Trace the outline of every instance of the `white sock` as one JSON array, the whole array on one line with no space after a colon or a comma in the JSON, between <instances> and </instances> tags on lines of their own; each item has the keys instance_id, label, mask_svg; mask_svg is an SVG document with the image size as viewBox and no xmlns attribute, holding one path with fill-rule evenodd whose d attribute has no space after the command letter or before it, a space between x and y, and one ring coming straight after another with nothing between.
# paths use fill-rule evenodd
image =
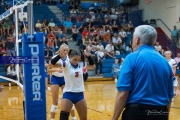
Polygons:
<instances>
[{"instance_id":1,"label":"white sock","mask_svg":"<svg viewBox=\"0 0 180 120\"><path fill-rule=\"evenodd\" d=\"M51 91L51 88L49 86L47 90L50 91Z\"/></svg>"},{"instance_id":2,"label":"white sock","mask_svg":"<svg viewBox=\"0 0 180 120\"><path fill-rule=\"evenodd\" d=\"M53 119L51 118L51 120L55 120Z\"/></svg>"},{"instance_id":3,"label":"white sock","mask_svg":"<svg viewBox=\"0 0 180 120\"><path fill-rule=\"evenodd\" d=\"M71 118L73 119L71 120L76 120L76 116Z\"/></svg>"}]
</instances>

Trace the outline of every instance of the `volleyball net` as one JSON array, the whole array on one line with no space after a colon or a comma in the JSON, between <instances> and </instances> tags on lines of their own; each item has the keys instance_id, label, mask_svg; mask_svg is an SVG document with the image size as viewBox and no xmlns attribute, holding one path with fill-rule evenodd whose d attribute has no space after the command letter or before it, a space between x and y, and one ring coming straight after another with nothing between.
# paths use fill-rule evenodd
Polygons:
<instances>
[{"instance_id":1,"label":"volleyball net","mask_svg":"<svg viewBox=\"0 0 180 120\"><path fill-rule=\"evenodd\" d=\"M21 15L19 16L23 15L23 11L24 7L28 5L28 3L32 3L32 1L30 1L22 2L22 0L16 1L17 0L13 0L13 4L11 8L10 8L6 11L0 15L0 21L4 20L5 19L11 15L15 13L15 18L14 16L15 20L15 42L16 40L15 44L15 48L16 56L19 56L19 44L21 41L21 39L18 39L18 23L19 15ZM0 75L0 77L1 79L15 83L23 90L23 86L20 82L19 69L19 64L16 64L15 67L16 67L15 71L16 69L17 80L14 80L10 78ZM21 11L20 13L18 16L19 10Z\"/></svg>"}]
</instances>

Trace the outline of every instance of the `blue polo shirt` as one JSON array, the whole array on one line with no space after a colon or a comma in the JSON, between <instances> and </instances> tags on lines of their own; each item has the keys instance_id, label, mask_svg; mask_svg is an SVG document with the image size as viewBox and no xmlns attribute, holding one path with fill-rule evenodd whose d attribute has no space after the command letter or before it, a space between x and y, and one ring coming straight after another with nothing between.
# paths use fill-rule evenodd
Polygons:
<instances>
[{"instance_id":1,"label":"blue polo shirt","mask_svg":"<svg viewBox=\"0 0 180 120\"><path fill-rule=\"evenodd\" d=\"M77 28L80 28L82 24L81 22L77 22L75 23Z\"/></svg>"},{"instance_id":2,"label":"blue polo shirt","mask_svg":"<svg viewBox=\"0 0 180 120\"><path fill-rule=\"evenodd\" d=\"M177 29L172 31L172 35L173 37L177 37L178 36L178 32L179 32Z\"/></svg>"},{"instance_id":3,"label":"blue polo shirt","mask_svg":"<svg viewBox=\"0 0 180 120\"><path fill-rule=\"evenodd\" d=\"M67 28L71 28L72 26L73 25L71 21L64 21L64 24L63 25Z\"/></svg>"},{"instance_id":4,"label":"blue polo shirt","mask_svg":"<svg viewBox=\"0 0 180 120\"><path fill-rule=\"evenodd\" d=\"M129 95L127 100L127 104L131 104L133 103L140 104L144 104L158 106L164 106L169 104L170 100L170 98L172 98L174 94L173 85L173 79L172 70L166 59L156 51L153 47L146 45L142 45L133 53L127 56L122 66L118 80L117 85L118 92L119 91L129 91Z\"/></svg>"}]
</instances>

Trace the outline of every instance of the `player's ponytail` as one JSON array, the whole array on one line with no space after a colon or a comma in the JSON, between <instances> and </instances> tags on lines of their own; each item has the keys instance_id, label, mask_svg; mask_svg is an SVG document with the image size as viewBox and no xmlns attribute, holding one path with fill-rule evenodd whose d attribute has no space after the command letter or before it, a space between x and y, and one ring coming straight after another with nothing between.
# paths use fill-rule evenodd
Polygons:
<instances>
[{"instance_id":1,"label":"player's ponytail","mask_svg":"<svg viewBox=\"0 0 180 120\"><path fill-rule=\"evenodd\" d=\"M85 56L83 52L81 51L83 50L79 50L81 54L81 61L84 62L85 62Z\"/></svg>"}]
</instances>

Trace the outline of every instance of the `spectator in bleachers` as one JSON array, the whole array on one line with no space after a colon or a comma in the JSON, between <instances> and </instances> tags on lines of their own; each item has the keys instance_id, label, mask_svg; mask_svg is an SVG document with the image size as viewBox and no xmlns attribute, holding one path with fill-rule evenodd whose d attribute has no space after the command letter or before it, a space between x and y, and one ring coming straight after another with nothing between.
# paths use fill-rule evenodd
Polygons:
<instances>
[{"instance_id":1,"label":"spectator in bleachers","mask_svg":"<svg viewBox=\"0 0 180 120\"><path fill-rule=\"evenodd\" d=\"M88 43L90 44L86 46L89 51L93 51L92 50L94 46L94 44L93 46L91 42Z\"/></svg>"},{"instance_id":2,"label":"spectator in bleachers","mask_svg":"<svg viewBox=\"0 0 180 120\"><path fill-rule=\"evenodd\" d=\"M21 30L26 27L27 24L28 26L28 22L26 18L23 18L21 29Z\"/></svg>"},{"instance_id":3,"label":"spectator in bleachers","mask_svg":"<svg viewBox=\"0 0 180 120\"><path fill-rule=\"evenodd\" d=\"M100 33L100 37L103 38L103 35L106 34L106 30L104 25L102 28L101 26Z\"/></svg>"},{"instance_id":4,"label":"spectator in bleachers","mask_svg":"<svg viewBox=\"0 0 180 120\"><path fill-rule=\"evenodd\" d=\"M71 22L74 23L76 22L76 13L77 13L75 9L73 8L70 12L70 14Z\"/></svg>"},{"instance_id":5,"label":"spectator in bleachers","mask_svg":"<svg viewBox=\"0 0 180 120\"><path fill-rule=\"evenodd\" d=\"M107 12L107 8L104 6L102 6L102 13L106 14Z\"/></svg>"},{"instance_id":6,"label":"spectator in bleachers","mask_svg":"<svg viewBox=\"0 0 180 120\"><path fill-rule=\"evenodd\" d=\"M159 52L161 55L162 53L162 46L158 44L160 43L158 42L156 42L155 47L154 45L155 50Z\"/></svg>"},{"instance_id":7,"label":"spectator in bleachers","mask_svg":"<svg viewBox=\"0 0 180 120\"><path fill-rule=\"evenodd\" d=\"M7 36L6 32L3 32L2 36L1 37L2 42L3 41L7 41L8 34Z\"/></svg>"},{"instance_id":8,"label":"spectator in bleachers","mask_svg":"<svg viewBox=\"0 0 180 120\"><path fill-rule=\"evenodd\" d=\"M68 45L68 40L64 35L60 41L60 46L64 43Z\"/></svg>"},{"instance_id":9,"label":"spectator in bleachers","mask_svg":"<svg viewBox=\"0 0 180 120\"><path fill-rule=\"evenodd\" d=\"M49 31L48 23L46 19L44 19L41 26L45 34L49 33L50 29Z\"/></svg>"},{"instance_id":10,"label":"spectator in bleachers","mask_svg":"<svg viewBox=\"0 0 180 120\"><path fill-rule=\"evenodd\" d=\"M53 33L55 34L56 38L57 40L59 35L61 30L58 28L57 24L55 24L55 26L53 28Z\"/></svg>"},{"instance_id":11,"label":"spectator in bleachers","mask_svg":"<svg viewBox=\"0 0 180 120\"><path fill-rule=\"evenodd\" d=\"M7 69L7 77L14 80L17 80L17 78L15 66L14 64L10 64L10 65ZM9 82L9 86L11 86L11 82Z\"/></svg>"},{"instance_id":12,"label":"spectator in bleachers","mask_svg":"<svg viewBox=\"0 0 180 120\"><path fill-rule=\"evenodd\" d=\"M22 26L22 21L21 23L20 19L18 19L18 31L21 32L22 28L21 30Z\"/></svg>"},{"instance_id":13,"label":"spectator in bleachers","mask_svg":"<svg viewBox=\"0 0 180 120\"><path fill-rule=\"evenodd\" d=\"M55 46L54 46L55 44L57 49L58 47L57 46L57 42L56 37L53 32L52 30L48 35L47 40L48 38L47 47L51 47L53 51L54 54L55 50Z\"/></svg>"},{"instance_id":14,"label":"spectator in bleachers","mask_svg":"<svg viewBox=\"0 0 180 120\"><path fill-rule=\"evenodd\" d=\"M176 56L174 60L176 61L177 65L177 69L180 69L180 53L177 53L177 58Z\"/></svg>"},{"instance_id":15,"label":"spectator in bleachers","mask_svg":"<svg viewBox=\"0 0 180 120\"><path fill-rule=\"evenodd\" d=\"M104 57L104 52L100 51L99 47L98 49L97 47L96 50L95 54L97 57L97 61L94 63L96 64L95 75L96 77L98 74L98 67L100 71L99 72L100 77L102 74L102 61Z\"/></svg>"},{"instance_id":16,"label":"spectator in bleachers","mask_svg":"<svg viewBox=\"0 0 180 120\"><path fill-rule=\"evenodd\" d=\"M48 25L51 31L52 29L53 31L53 27L55 27L55 23L54 23L53 19L50 19L50 21Z\"/></svg>"},{"instance_id":17,"label":"spectator in bleachers","mask_svg":"<svg viewBox=\"0 0 180 120\"><path fill-rule=\"evenodd\" d=\"M15 56L15 51L14 47L15 45L13 41L11 40L13 39L8 38L8 42L7 40L6 45L8 49L8 54L11 56Z\"/></svg>"},{"instance_id":18,"label":"spectator in bleachers","mask_svg":"<svg viewBox=\"0 0 180 120\"><path fill-rule=\"evenodd\" d=\"M92 20L90 18L89 21L87 24L88 31L93 32L93 29L94 25Z\"/></svg>"},{"instance_id":19,"label":"spectator in bleachers","mask_svg":"<svg viewBox=\"0 0 180 120\"><path fill-rule=\"evenodd\" d=\"M101 41L99 41L97 46L96 46L99 50L100 48L100 51L104 52L105 50L103 45L102 45Z\"/></svg>"},{"instance_id":20,"label":"spectator in bleachers","mask_svg":"<svg viewBox=\"0 0 180 120\"><path fill-rule=\"evenodd\" d=\"M106 45L105 50L105 57L107 55L111 57L111 58L115 58L114 55L114 47L111 41L110 43Z\"/></svg>"},{"instance_id":21,"label":"spectator in bleachers","mask_svg":"<svg viewBox=\"0 0 180 120\"><path fill-rule=\"evenodd\" d=\"M10 26L8 25L6 21L4 21L2 28L3 26L3 32L7 32L7 35L9 35Z\"/></svg>"},{"instance_id":22,"label":"spectator in bleachers","mask_svg":"<svg viewBox=\"0 0 180 120\"><path fill-rule=\"evenodd\" d=\"M76 25L73 25L72 30L72 34L73 42L78 40L76 40L76 39L78 35L79 31L76 27Z\"/></svg>"},{"instance_id":23,"label":"spectator in bleachers","mask_svg":"<svg viewBox=\"0 0 180 120\"><path fill-rule=\"evenodd\" d=\"M74 7L72 2L70 0L69 5L69 11L71 11Z\"/></svg>"},{"instance_id":24,"label":"spectator in bleachers","mask_svg":"<svg viewBox=\"0 0 180 120\"><path fill-rule=\"evenodd\" d=\"M105 19L104 24L103 22L103 27L107 28L108 26L109 28L110 21L109 23L108 19Z\"/></svg>"},{"instance_id":25,"label":"spectator in bleachers","mask_svg":"<svg viewBox=\"0 0 180 120\"><path fill-rule=\"evenodd\" d=\"M82 47L84 51L88 45L92 44L90 39L89 38L87 34L86 36L82 38ZM88 50L91 51L91 49Z\"/></svg>"},{"instance_id":26,"label":"spectator in bleachers","mask_svg":"<svg viewBox=\"0 0 180 120\"><path fill-rule=\"evenodd\" d=\"M114 33L118 33L118 26L115 20L113 22L112 28Z\"/></svg>"},{"instance_id":27,"label":"spectator in bleachers","mask_svg":"<svg viewBox=\"0 0 180 120\"><path fill-rule=\"evenodd\" d=\"M108 12L107 14L105 14L104 18L105 20L106 18L111 25L111 20L112 20L111 16Z\"/></svg>"},{"instance_id":28,"label":"spectator in bleachers","mask_svg":"<svg viewBox=\"0 0 180 120\"><path fill-rule=\"evenodd\" d=\"M73 25L69 18L66 18L66 22L65 20L63 24L64 28L64 33L67 34L67 30L72 30L72 25Z\"/></svg>"},{"instance_id":29,"label":"spectator in bleachers","mask_svg":"<svg viewBox=\"0 0 180 120\"><path fill-rule=\"evenodd\" d=\"M76 1L75 5L74 3L74 8L78 13L78 8L80 8L80 6L79 2Z\"/></svg>"},{"instance_id":30,"label":"spectator in bleachers","mask_svg":"<svg viewBox=\"0 0 180 120\"><path fill-rule=\"evenodd\" d=\"M122 41L121 40L115 33L114 36L112 40L112 42L114 46L115 50L120 50Z\"/></svg>"},{"instance_id":31,"label":"spectator in bleachers","mask_svg":"<svg viewBox=\"0 0 180 120\"><path fill-rule=\"evenodd\" d=\"M117 59L115 59L115 63L113 63L112 67L112 71L111 71L113 75L114 80L116 83L119 75L120 67L119 60Z\"/></svg>"},{"instance_id":32,"label":"spectator in bleachers","mask_svg":"<svg viewBox=\"0 0 180 120\"><path fill-rule=\"evenodd\" d=\"M110 8L112 9L111 10L112 14L115 14L115 10L116 10L114 6Z\"/></svg>"},{"instance_id":33,"label":"spectator in bleachers","mask_svg":"<svg viewBox=\"0 0 180 120\"><path fill-rule=\"evenodd\" d=\"M79 19L76 19L76 23L75 24L77 28L81 33L82 31L82 22L79 21Z\"/></svg>"},{"instance_id":34,"label":"spectator in bleachers","mask_svg":"<svg viewBox=\"0 0 180 120\"><path fill-rule=\"evenodd\" d=\"M124 32L124 28L121 28L121 32L120 30L119 35L121 36L122 44L124 44L125 43L127 39L127 35L125 31Z\"/></svg>"},{"instance_id":35,"label":"spectator in bleachers","mask_svg":"<svg viewBox=\"0 0 180 120\"><path fill-rule=\"evenodd\" d=\"M7 54L8 52L8 48L7 48L5 43L3 41L2 44L0 46L0 56L3 56L3 54Z\"/></svg>"},{"instance_id":36,"label":"spectator in bleachers","mask_svg":"<svg viewBox=\"0 0 180 120\"><path fill-rule=\"evenodd\" d=\"M122 14L121 10L119 9L117 10L116 10L115 14Z\"/></svg>"},{"instance_id":37,"label":"spectator in bleachers","mask_svg":"<svg viewBox=\"0 0 180 120\"><path fill-rule=\"evenodd\" d=\"M83 32L82 33L82 37L89 36L90 34L90 32L86 29L88 28L84 28Z\"/></svg>"},{"instance_id":38,"label":"spectator in bleachers","mask_svg":"<svg viewBox=\"0 0 180 120\"><path fill-rule=\"evenodd\" d=\"M107 33L103 35L103 39L106 43L110 43L111 39L110 32L110 30L107 30Z\"/></svg>"},{"instance_id":39,"label":"spectator in bleachers","mask_svg":"<svg viewBox=\"0 0 180 120\"><path fill-rule=\"evenodd\" d=\"M47 63L49 63L49 59L50 61L53 55L53 50L52 52L51 47L47 47L44 51L44 56Z\"/></svg>"},{"instance_id":40,"label":"spectator in bleachers","mask_svg":"<svg viewBox=\"0 0 180 120\"><path fill-rule=\"evenodd\" d=\"M129 33L133 33L134 29L134 27L131 20L130 22L129 20L128 27L128 31Z\"/></svg>"},{"instance_id":41,"label":"spectator in bleachers","mask_svg":"<svg viewBox=\"0 0 180 120\"><path fill-rule=\"evenodd\" d=\"M176 47L176 44L178 40L178 33L179 31L177 29L175 25L174 28L174 29L171 34L171 39L173 42Z\"/></svg>"},{"instance_id":42,"label":"spectator in bleachers","mask_svg":"<svg viewBox=\"0 0 180 120\"><path fill-rule=\"evenodd\" d=\"M42 25L40 22L40 20L37 20L36 24L35 25L36 29L40 29Z\"/></svg>"},{"instance_id":43,"label":"spectator in bleachers","mask_svg":"<svg viewBox=\"0 0 180 120\"><path fill-rule=\"evenodd\" d=\"M128 24L127 26L126 21L127 20L123 19L123 23L121 23L122 28L126 31L128 31Z\"/></svg>"}]
</instances>

